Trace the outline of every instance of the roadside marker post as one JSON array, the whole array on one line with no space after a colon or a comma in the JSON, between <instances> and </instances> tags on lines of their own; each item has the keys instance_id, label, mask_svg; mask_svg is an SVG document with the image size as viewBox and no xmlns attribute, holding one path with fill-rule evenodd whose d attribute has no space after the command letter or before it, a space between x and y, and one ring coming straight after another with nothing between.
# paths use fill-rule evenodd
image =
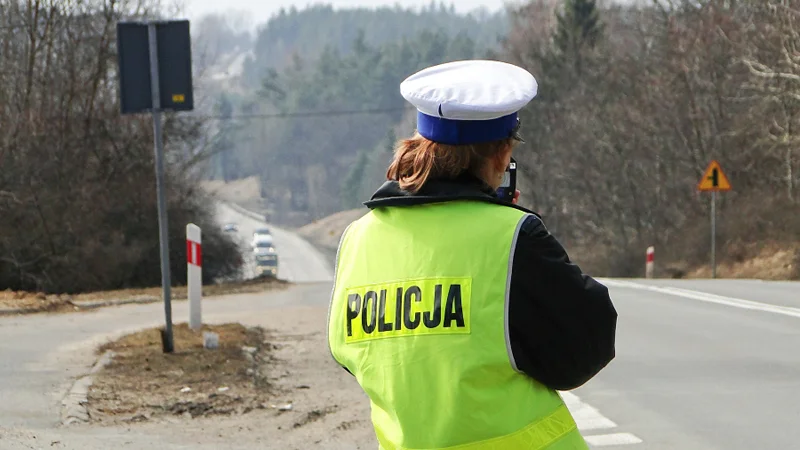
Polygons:
<instances>
[{"instance_id":1,"label":"roadside marker post","mask_svg":"<svg viewBox=\"0 0 800 450\"><path fill-rule=\"evenodd\" d=\"M171 301L171 283L167 213L164 178L165 174L161 114L165 111L193 111L193 97L190 30L188 20L172 21L122 22L117 23L117 42L119 73L120 107L121 115L151 112L153 121L155 167L160 248L162 287L165 312L165 327L162 331L162 347L164 353L174 353Z\"/></svg>"},{"instance_id":2,"label":"roadside marker post","mask_svg":"<svg viewBox=\"0 0 800 450\"><path fill-rule=\"evenodd\" d=\"M646 255L646 278L651 279L649 278L654 278L654 248L655 247L651 246L647 248Z\"/></svg>"},{"instance_id":3,"label":"roadside marker post","mask_svg":"<svg viewBox=\"0 0 800 450\"><path fill-rule=\"evenodd\" d=\"M202 310L201 306L202 294L202 257L201 230L197 225L189 223L186 227L187 263L187 294L189 306L189 327L193 330L198 330L202 325Z\"/></svg>"},{"instance_id":4,"label":"roadside marker post","mask_svg":"<svg viewBox=\"0 0 800 450\"><path fill-rule=\"evenodd\" d=\"M698 185L698 190L702 192L706 192L710 191L712 193L711 202L711 260L712 278L716 278L716 198L717 192L724 192L732 189L729 180L722 170L721 166L716 160L712 160L703 175Z\"/></svg>"}]
</instances>

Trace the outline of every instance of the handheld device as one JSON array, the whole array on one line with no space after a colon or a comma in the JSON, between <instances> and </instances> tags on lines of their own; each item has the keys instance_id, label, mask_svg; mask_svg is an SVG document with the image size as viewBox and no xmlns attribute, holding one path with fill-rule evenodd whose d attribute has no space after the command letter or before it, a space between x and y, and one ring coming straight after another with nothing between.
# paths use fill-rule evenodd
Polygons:
<instances>
[{"instance_id":1,"label":"handheld device","mask_svg":"<svg viewBox=\"0 0 800 450\"><path fill-rule=\"evenodd\" d=\"M508 166L504 174L504 177L502 183L496 192L496 196L501 199L511 203L514 197L516 189L516 160L512 157Z\"/></svg>"}]
</instances>

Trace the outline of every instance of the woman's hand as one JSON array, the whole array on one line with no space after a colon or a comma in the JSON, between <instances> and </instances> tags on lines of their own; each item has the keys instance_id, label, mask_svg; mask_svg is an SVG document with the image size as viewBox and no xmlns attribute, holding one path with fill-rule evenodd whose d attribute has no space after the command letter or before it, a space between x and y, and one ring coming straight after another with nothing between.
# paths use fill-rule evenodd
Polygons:
<instances>
[{"instance_id":1,"label":"woman's hand","mask_svg":"<svg viewBox=\"0 0 800 450\"><path fill-rule=\"evenodd\" d=\"M512 204L517 204L518 202L519 197L521 193L519 190L515 190L515 192L514 196L512 200Z\"/></svg>"}]
</instances>

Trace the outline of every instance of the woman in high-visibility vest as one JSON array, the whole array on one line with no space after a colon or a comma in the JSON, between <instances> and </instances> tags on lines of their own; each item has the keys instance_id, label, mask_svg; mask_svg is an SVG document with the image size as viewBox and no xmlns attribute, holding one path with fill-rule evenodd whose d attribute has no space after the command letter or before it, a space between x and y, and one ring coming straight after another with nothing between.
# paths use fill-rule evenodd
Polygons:
<instances>
[{"instance_id":1,"label":"woman in high-visibility vest","mask_svg":"<svg viewBox=\"0 0 800 450\"><path fill-rule=\"evenodd\" d=\"M516 205L518 191L511 203L495 196L519 138L518 111L536 95L537 85L532 75L519 67L495 61L463 61L431 67L409 77L401 85L401 94L418 109L417 134L399 143L385 183L366 204L372 211L349 226L340 242L328 324L328 339L333 358L354 375L371 400L373 422L380 448L387 450L417 449L500 450L588 448L557 391L581 387L613 359L617 315L605 287L581 272L536 214Z\"/></svg>"}]
</instances>

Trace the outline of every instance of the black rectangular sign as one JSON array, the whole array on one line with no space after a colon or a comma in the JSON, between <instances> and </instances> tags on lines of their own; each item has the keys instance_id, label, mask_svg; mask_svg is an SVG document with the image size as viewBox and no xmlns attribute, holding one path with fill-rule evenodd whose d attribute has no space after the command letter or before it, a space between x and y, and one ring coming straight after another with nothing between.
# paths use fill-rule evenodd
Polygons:
<instances>
[{"instance_id":1,"label":"black rectangular sign","mask_svg":"<svg viewBox=\"0 0 800 450\"><path fill-rule=\"evenodd\" d=\"M188 20L156 22L157 52L161 110L188 111L193 110L193 95L190 28ZM129 114L153 111L150 73L148 24L144 22L118 22L117 27L117 40L119 71L119 84L121 100L121 114Z\"/></svg>"}]
</instances>

